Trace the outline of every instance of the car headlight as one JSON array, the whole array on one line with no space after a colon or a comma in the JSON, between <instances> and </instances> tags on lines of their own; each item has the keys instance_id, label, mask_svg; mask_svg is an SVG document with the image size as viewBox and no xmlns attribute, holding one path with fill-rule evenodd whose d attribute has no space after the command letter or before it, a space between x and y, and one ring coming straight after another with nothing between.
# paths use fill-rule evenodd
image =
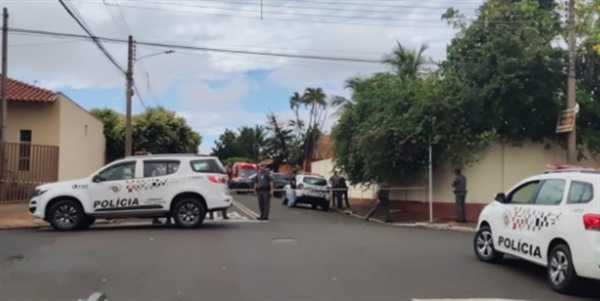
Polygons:
<instances>
[{"instance_id":1,"label":"car headlight","mask_svg":"<svg viewBox=\"0 0 600 301\"><path fill-rule=\"evenodd\" d=\"M37 188L34 191L34 192L33 196L36 197L41 195L47 192L48 190L48 188L43 189Z\"/></svg>"}]
</instances>

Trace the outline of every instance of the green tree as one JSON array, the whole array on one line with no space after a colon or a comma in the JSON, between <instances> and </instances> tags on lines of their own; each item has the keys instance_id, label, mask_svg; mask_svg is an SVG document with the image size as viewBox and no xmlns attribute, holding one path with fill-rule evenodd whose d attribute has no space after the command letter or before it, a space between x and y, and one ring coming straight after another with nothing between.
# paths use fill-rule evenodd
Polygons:
<instances>
[{"instance_id":1,"label":"green tree","mask_svg":"<svg viewBox=\"0 0 600 301\"><path fill-rule=\"evenodd\" d=\"M266 137L266 131L264 126L260 125L256 125L253 127L249 127L245 126L238 129L237 143L241 152L242 157L248 158L252 158L252 161L256 162L261 158L261 154L264 150Z\"/></svg>"},{"instance_id":2,"label":"green tree","mask_svg":"<svg viewBox=\"0 0 600 301\"><path fill-rule=\"evenodd\" d=\"M225 131L220 135L218 139L215 143L215 147L213 147L211 155L216 156L225 161L230 158L237 157L244 157L243 152L238 142L238 134L230 129L225 129Z\"/></svg>"},{"instance_id":3,"label":"green tree","mask_svg":"<svg viewBox=\"0 0 600 301\"><path fill-rule=\"evenodd\" d=\"M563 96L566 79L564 72L565 50L553 46L554 41L560 34L562 29L559 15L547 1L526 0L522 1L489 0L479 8L479 16L472 24L466 25L464 18L457 10L450 9L442 16L456 27L461 29L447 48L447 59L441 65L440 75L445 82L446 92L443 97L457 102L467 114L463 115L473 132L480 133L495 131L501 139L515 144L527 140L541 142L553 136L557 117L565 101Z\"/></svg>"},{"instance_id":4,"label":"green tree","mask_svg":"<svg viewBox=\"0 0 600 301\"><path fill-rule=\"evenodd\" d=\"M113 109L105 108L95 108L90 111L90 113L103 122L104 128L103 130L106 142L106 162L108 163L123 157L124 151L124 136L125 136L124 116Z\"/></svg>"},{"instance_id":5,"label":"green tree","mask_svg":"<svg viewBox=\"0 0 600 301\"><path fill-rule=\"evenodd\" d=\"M133 116L133 146L134 150L144 150L149 152L158 154L163 153L197 153L202 140L201 136L189 126L184 118L179 116L173 111L160 107L153 107Z\"/></svg>"},{"instance_id":6,"label":"green tree","mask_svg":"<svg viewBox=\"0 0 600 301\"><path fill-rule=\"evenodd\" d=\"M184 118L177 116L175 112L166 109L161 107L149 108L143 112L133 116L133 150L144 150L153 153L197 153L197 149L201 142L201 137L197 132L193 131ZM89 111L103 122L106 142L106 161L110 162L123 157L124 153L124 145L125 125L124 115L112 109L106 108L97 108Z\"/></svg>"}]
</instances>

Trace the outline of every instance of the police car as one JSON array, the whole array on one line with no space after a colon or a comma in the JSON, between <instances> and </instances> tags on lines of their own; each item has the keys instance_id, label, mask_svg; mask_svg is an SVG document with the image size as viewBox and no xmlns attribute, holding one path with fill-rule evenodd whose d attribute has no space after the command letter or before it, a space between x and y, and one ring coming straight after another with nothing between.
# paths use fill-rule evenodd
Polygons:
<instances>
[{"instance_id":1,"label":"police car","mask_svg":"<svg viewBox=\"0 0 600 301\"><path fill-rule=\"evenodd\" d=\"M547 279L552 289L560 293L572 292L580 278L600 280L600 169L585 168L574 166L561 166L551 165L556 169L525 179L505 193L497 193L494 202L487 205L480 214L478 222L478 229L473 242L474 251L479 260L486 262L497 262L507 254L547 267Z\"/></svg>"},{"instance_id":2,"label":"police car","mask_svg":"<svg viewBox=\"0 0 600 301\"><path fill-rule=\"evenodd\" d=\"M307 204L311 205L313 209L317 209L319 206L324 211L329 211L329 203L330 195L326 179L322 176L315 174L305 173L295 175L297 187L295 191L296 197L295 204ZM287 206L287 199L284 199L283 204Z\"/></svg>"},{"instance_id":3,"label":"police car","mask_svg":"<svg viewBox=\"0 0 600 301\"><path fill-rule=\"evenodd\" d=\"M192 154L166 154L164 155L150 155L132 156L112 162L86 178L42 185L37 187L29 204L29 211L35 217L47 221L55 230L75 230L87 228L93 224L96 219L172 217L178 226L185 228L193 228L202 224L207 212L223 210L232 206L232 198L228 193L226 172L218 158Z\"/></svg>"}]
</instances>

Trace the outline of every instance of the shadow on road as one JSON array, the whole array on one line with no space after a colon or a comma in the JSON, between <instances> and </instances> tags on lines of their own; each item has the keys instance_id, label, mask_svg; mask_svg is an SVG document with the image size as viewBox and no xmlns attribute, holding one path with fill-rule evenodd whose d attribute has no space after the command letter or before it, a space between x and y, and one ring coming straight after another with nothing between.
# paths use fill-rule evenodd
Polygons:
<instances>
[{"instance_id":1,"label":"shadow on road","mask_svg":"<svg viewBox=\"0 0 600 301\"><path fill-rule=\"evenodd\" d=\"M209 223L206 223L199 227L190 229L180 228L175 225L154 225L150 223L147 225L142 225L138 224L134 225L103 225L93 226L89 229L73 232L106 232L113 231L136 230L160 230L183 231L193 231L222 230L240 228L240 223L226 223L213 222ZM44 228L36 230L39 232L44 232L61 233L54 230L50 228Z\"/></svg>"},{"instance_id":2,"label":"shadow on road","mask_svg":"<svg viewBox=\"0 0 600 301\"><path fill-rule=\"evenodd\" d=\"M514 258L506 258L497 265L500 267L512 271L518 274L528 276L534 280L538 281L542 284L546 285L546 268L526 261ZM600 300L600 291L598 282L585 279L581 281L580 285L573 296L594 300ZM550 289L549 285L547 289Z\"/></svg>"}]
</instances>

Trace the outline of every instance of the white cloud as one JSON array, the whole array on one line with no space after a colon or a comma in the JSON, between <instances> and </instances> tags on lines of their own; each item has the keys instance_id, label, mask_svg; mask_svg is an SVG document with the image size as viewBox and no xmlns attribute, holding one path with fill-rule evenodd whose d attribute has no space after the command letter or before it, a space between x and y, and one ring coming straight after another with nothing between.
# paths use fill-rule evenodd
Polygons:
<instances>
[{"instance_id":1,"label":"white cloud","mask_svg":"<svg viewBox=\"0 0 600 301\"><path fill-rule=\"evenodd\" d=\"M445 45L454 34L439 17L451 5L473 11L479 3L473 2L457 4L450 0L430 2L348 1L334 5L311 2L277 0L273 1L265 0L261 20L260 5L254 1L210 1L106 0L110 7L100 0L83 1L65 1L73 5L96 35L108 37L122 37L111 15L127 23L124 34L132 34L137 41L154 41L169 44L194 45L200 47L310 55L378 59L391 50L398 41L404 45L415 48L426 41L432 48L425 54L439 60L445 56ZM328 95L343 94L343 81L350 76L364 75L387 68L379 64L340 62L197 51L176 49L174 54L153 56L136 62L134 76L144 98L157 98L168 107L173 103L185 104L184 112L193 124L207 133L217 133L224 128L264 120L264 114L253 114L243 111L238 100L254 88L241 79L246 71L267 70L271 72L267 79L270 84L301 91L308 86L322 86ZM94 87L124 89L124 80L92 42L10 34L9 39L9 77L37 79L41 85L56 90L84 89ZM9 9L11 27L81 34L85 34L57 1L5 1L1 3ZM127 59L127 45L104 43L106 48L124 67ZM140 45L136 50L137 58L168 49ZM161 100L160 95L168 88L175 88L181 93L178 100L169 99ZM207 80L229 80L227 88L216 91L206 84ZM194 103L210 104L210 111L200 110ZM238 107L223 111L217 107L220 103ZM146 71L148 76L153 97L146 91Z\"/></svg>"}]
</instances>

